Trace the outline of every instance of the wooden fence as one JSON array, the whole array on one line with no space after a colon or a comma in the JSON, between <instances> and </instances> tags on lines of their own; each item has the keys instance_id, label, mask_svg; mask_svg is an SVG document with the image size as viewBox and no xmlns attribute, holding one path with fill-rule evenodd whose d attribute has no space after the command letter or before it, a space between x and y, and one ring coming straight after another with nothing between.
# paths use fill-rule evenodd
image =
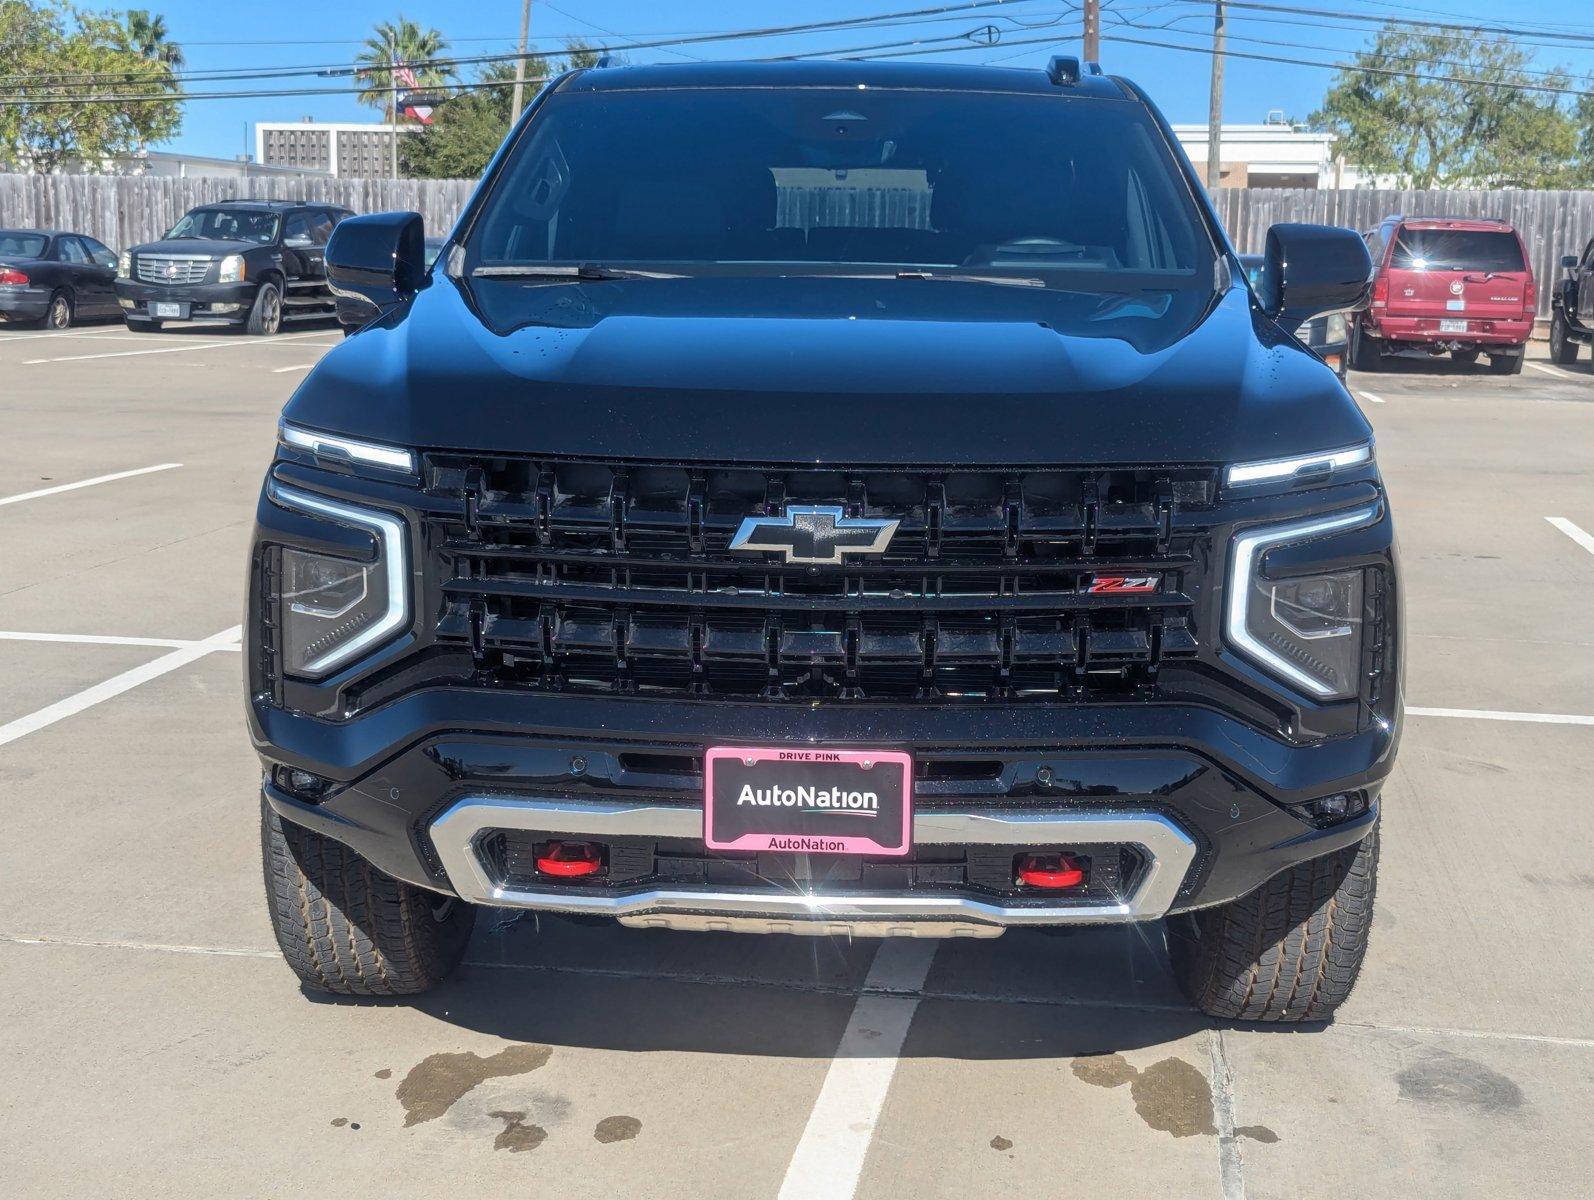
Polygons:
<instances>
[{"instance_id":1,"label":"wooden fence","mask_svg":"<svg viewBox=\"0 0 1594 1200\"><path fill-rule=\"evenodd\" d=\"M404 209L422 212L429 232L449 229L475 186L474 181L200 177L30 176L0 174L0 227L59 227L87 233L117 248L155 239L194 205L244 196L332 201L358 212ZM1560 276L1559 257L1580 251L1594 233L1594 191L1457 191L1218 189L1213 195L1219 213L1241 253L1261 252L1268 226L1283 221L1323 222L1367 231L1388 214L1504 217L1525 235L1538 282L1541 319L1549 316L1550 284Z\"/></svg>"}]
</instances>

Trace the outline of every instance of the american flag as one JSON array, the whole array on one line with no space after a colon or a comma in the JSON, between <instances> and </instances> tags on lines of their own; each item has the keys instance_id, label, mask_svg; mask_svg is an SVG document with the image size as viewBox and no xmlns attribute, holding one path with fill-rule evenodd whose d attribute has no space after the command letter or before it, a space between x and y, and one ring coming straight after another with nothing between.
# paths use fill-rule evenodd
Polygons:
<instances>
[{"instance_id":1,"label":"american flag","mask_svg":"<svg viewBox=\"0 0 1594 1200\"><path fill-rule=\"evenodd\" d=\"M398 83L411 88L419 87L417 78L413 70L409 65L402 63L397 63L392 74Z\"/></svg>"}]
</instances>

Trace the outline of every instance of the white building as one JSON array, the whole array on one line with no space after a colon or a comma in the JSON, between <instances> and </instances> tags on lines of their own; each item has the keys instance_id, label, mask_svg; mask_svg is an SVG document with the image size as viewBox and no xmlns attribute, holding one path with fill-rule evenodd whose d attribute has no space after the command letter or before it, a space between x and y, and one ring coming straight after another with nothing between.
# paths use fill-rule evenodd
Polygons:
<instances>
[{"instance_id":1,"label":"white building","mask_svg":"<svg viewBox=\"0 0 1594 1200\"><path fill-rule=\"evenodd\" d=\"M1335 134L1304 130L1279 121L1260 124L1226 124L1221 127L1219 154L1221 186L1264 188L1330 188L1355 185L1334 152ZM1208 156L1208 127L1204 124L1175 124L1172 129L1201 177L1205 181Z\"/></svg>"},{"instance_id":2,"label":"white building","mask_svg":"<svg viewBox=\"0 0 1594 1200\"><path fill-rule=\"evenodd\" d=\"M258 122L255 127L256 162L266 165L310 170L341 178L391 178L394 126L379 122L357 123L319 122L306 118L299 122ZM402 136L419 132L424 126L412 123L400 123L396 132Z\"/></svg>"}]
</instances>

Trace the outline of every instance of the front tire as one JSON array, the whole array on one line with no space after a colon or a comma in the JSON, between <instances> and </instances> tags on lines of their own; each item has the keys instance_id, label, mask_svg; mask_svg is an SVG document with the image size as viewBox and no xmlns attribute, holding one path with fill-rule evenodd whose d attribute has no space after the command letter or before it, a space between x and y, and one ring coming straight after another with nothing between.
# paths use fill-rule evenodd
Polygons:
<instances>
[{"instance_id":1,"label":"front tire","mask_svg":"<svg viewBox=\"0 0 1594 1200\"><path fill-rule=\"evenodd\" d=\"M266 889L271 918L281 953L307 988L348 996L388 996L417 994L437 986L453 972L463 956L474 921L473 906L390 878L345 845L285 821L262 799L262 846Z\"/></svg>"},{"instance_id":2,"label":"front tire","mask_svg":"<svg viewBox=\"0 0 1594 1200\"><path fill-rule=\"evenodd\" d=\"M1326 1020L1351 993L1365 957L1373 911L1379 834L1375 826L1359 844L1286 870L1249 895L1220 906L1168 919L1169 951L1180 987L1193 1004L1210 1017L1268 1022L1291 1023Z\"/></svg>"},{"instance_id":3,"label":"front tire","mask_svg":"<svg viewBox=\"0 0 1594 1200\"><path fill-rule=\"evenodd\" d=\"M1551 361L1561 365L1569 365L1575 363L1578 353L1578 345L1568 335L1569 331L1563 311L1558 308L1553 315L1549 338L1549 350Z\"/></svg>"},{"instance_id":4,"label":"front tire","mask_svg":"<svg viewBox=\"0 0 1594 1200\"><path fill-rule=\"evenodd\" d=\"M247 320L246 329L250 335L273 336L280 331L282 320L282 292L276 283L268 281L263 283L258 290Z\"/></svg>"}]
</instances>

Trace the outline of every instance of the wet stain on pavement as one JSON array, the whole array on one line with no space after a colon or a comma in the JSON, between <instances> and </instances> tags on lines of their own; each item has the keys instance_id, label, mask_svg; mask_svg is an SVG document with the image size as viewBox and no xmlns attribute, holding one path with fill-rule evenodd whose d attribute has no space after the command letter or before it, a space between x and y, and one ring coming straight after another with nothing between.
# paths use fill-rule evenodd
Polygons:
<instances>
[{"instance_id":1,"label":"wet stain on pavement","mask_svg":"<svg viewBox=\"0 0 1594 1200\"><path fill-rule=\"evenodd\" d=\"M375 1072L375 1079L384 1080L391 1078L392 1073L391 1069L384 1068Z\"/></svg>"},{"instance_id":2,"label":"wet stain on pavement","mask_svg":"<svg viewBox=\"0 0 1594 1200\"><path fill-rule=\"evenodd\" d=\"M1216 1136L1209 1082L1200 1070L1184 1060L1169 1057L1139 1071L1118 1052L1074 1058L1070 1068L1077 1079L1092 1086L1114 1088L1128 1084L1137 1113L1148 1127L1179 1138L1197 1135ZM1235 1129L1235 1135L1266 1143L1277 1142L1278 1136L1266 1126L1248 1126Z\"/></svg>"},{"instance_id":3,"label":"wet stain on pavement","mask_svg":"<svg viewBox=\"0 0 1594 1200\"><path fill-rule=\"evenodd\" d=\"M642 1127L641 1121L635 1117L624 1115L613 1115L604 1118L597 1123L593 1135L596 1141L605 1144L631 1140L637 1137Z\"/></svg>"},{"instance_id":4,"label":"wet stain on pavement","mask_svg":"<svg viewBox=\"0 0 1594 1200\"><path fill-rule=\"evenodd\" d=\"M1522 1106L1524 1099L1519 1086L1511 1079L1474 1060L1441 1051L1434 1054L1422 1062L1401 1071L1395 1077L1401 1098L1427 1104L1460 1106L1491 1112L1511 1111Z\"/></svg>"},{"instance_id":5,"label":"wet stain on pavement","mask_svg":"<svg viewBox=\"0 0 1594 1200\"><path fill-rule=\"evenodd\" d=\"M1278 1135L1268 1127L1259 1125L1236 1127L1235 1132L1235 1138L1249 1138L1263 1144L1273 1144L1279 1141Z\"/></svg>"},{"instance_id":6,"label":"wet stain on pavement","mask_svg":"<svg viewBox=\"0 0 1594 1200\"><path fill-rule=\"evenodd\" d=\"M1152 1064L1131 1081L1131 1092L1137 1112L1149 1127L1179 1137L1217 1133L1213 1120L1211 1091L1206 1077L1192 1064L1176 1058L1168 1058Z\"/></svg>"},{"instance_id":7,"label":"wet stain on pavement","mask_svg":"<svg viewBox=\"0 0 1594 1200\"><path fill-rule=\"evenodd\" d=\"M505 1127L494 1138L494 1150L507 1150L517 1153L536 1149L547 1138L547 1131L540 1126L525 1124L526 1111L492 1111L487 1116L505 1122Z\"/></svg>"},{"instance_id":8,"label":"wet stain on pavement","mask_svg":"<svg viewBox=\"0 0 1594 1200\"><path fill-rule=\"evenodd\" d=\"M345 1126L352 1131L358 1131L361 1127L358 1122L351 1122L348 1118L342 1117L331 1119L330 1125L340 1128Z\"/></svg>"},{"instance_id":9,"label":"wet stain on pavement","mask_svg":"<svg viewBox=\"0 0 1594 1200\"><path fill-rule=\"evenodd\" d=\"M528 1044L509 1047L493 1055L483 1056L473 1052L441 1053L428 1056L410 1070L394 1092L405 1111L405 1128L441 1117L458 1101L486 1080L529 1073L543 1066L551 1056L551 1048L545 1045Z\"/></svg>"},{"instance_id":10,"label":"wet stain on pavement","mask_svg":"<svg viewBox=\"0 0 1594 1200\"><path fill-rule=\"evenodd\" d=\"M991 1139L989 1145L993 1150L1002 1151L1006 1151L1012 1148L1013 1142L1005 1137L998 1135Z\"/></svg>"}]
</instances>

